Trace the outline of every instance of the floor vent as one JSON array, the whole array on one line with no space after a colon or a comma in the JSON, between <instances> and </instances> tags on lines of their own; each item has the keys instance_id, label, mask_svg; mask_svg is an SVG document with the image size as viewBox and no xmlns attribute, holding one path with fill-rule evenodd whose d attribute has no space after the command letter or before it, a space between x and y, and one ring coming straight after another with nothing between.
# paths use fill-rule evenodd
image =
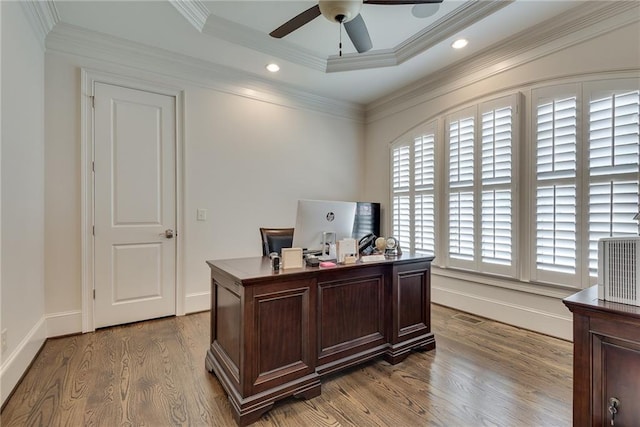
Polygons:
<instances>
[{"instance_id":1,"label":"floor vent","mask_svg":"<svg viewBox=\"0 0 640 427\"><path fill-rule=\"evenodd\" d=\"M472 324L477 325L483 323L483 320L464 314L460 313L453 316L453 318Z\"/></svg>"}]
</instances>

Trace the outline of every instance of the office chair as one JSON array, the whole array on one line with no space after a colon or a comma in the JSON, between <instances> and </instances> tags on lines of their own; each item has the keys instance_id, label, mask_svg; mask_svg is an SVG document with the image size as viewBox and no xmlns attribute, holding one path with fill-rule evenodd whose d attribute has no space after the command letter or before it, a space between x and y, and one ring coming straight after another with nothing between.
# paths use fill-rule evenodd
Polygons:
<instances>
[{"instance_id":1,"label":"office chair","mask_svg":"<svg viewBox=\"0 0 640 427\"><path fill-rule=\"evenodd\" d=\"M276 252L280 254L282 248L288 248L292 247L294 228L262 228L261 226L260 231L262 243L262 248L263 256L267 256L270 252Z\"/></svg>"}]
</instances>

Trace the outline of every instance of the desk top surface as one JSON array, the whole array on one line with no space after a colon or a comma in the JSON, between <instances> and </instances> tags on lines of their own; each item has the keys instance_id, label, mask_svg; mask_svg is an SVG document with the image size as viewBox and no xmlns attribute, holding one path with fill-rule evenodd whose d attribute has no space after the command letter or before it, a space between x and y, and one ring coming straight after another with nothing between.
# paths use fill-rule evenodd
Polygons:
<instances>
[{"instance_id":1,"label":"desk top surface","mask_svg":"<svg viewBox=\"0 0 640 427\"><path fill-rule=\"evenodd\" d=\"M334 267L307 267L287 269L281 269L277 271L272 271L270 260L267 256L262 257L238 258L233 259L211 260L206 261L212 270L212 272L223 272L231 275L240 280L247 280L265 278L270 278L274 276L280 276L314 274L321 272L359 268L389 264L400 264L423 261L430 262L435 258L430 255L406 254L400 256L383 260L385 261L369 262L362 262L359 260L354 264L350 264L344 265L338 264Z\"/></svg>"},{"instance_id":2,"label":"desk top surface","mask_svg":"<svg viewBox=\"0 0 640 427\"><path fill-rule=\"evenodd\" d=\"M640 306L625 304L602 300L598 299L598 292L597 285L583 290L564 299L563 301L568 308L572 311L576 310L582 310L599 311L617 314L623 314L627 316L640 319Z\"/></svg>"}]
</instances>

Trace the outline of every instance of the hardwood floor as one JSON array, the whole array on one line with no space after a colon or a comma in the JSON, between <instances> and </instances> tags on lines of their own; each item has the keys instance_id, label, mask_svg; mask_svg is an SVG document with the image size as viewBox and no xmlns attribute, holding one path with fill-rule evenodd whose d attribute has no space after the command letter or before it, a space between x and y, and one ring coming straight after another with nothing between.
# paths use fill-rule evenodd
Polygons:
<instances>
[{"instance_id":1,"label":"hardwood floor","mask_svg":"<svg viewBox=\"0 0 640 427\"><path fill-rule=\"evenodd\" d=\"M571 426L572 394L572 344L567 342L465 314L435 304L431 314L437 350L412 354L397 366L378 360L326 378L322 385L322 396L306 401L292 398L278 403L254 425L263 426ZM49 340L0 415L1 426L231 426L235 425L226 396L217 380L205 370L204 361L209 338L209 313L187 315L110 328L93 333ZM483 321L478 324L467 321L474 319Z\"/></svg>"}]
</instances>

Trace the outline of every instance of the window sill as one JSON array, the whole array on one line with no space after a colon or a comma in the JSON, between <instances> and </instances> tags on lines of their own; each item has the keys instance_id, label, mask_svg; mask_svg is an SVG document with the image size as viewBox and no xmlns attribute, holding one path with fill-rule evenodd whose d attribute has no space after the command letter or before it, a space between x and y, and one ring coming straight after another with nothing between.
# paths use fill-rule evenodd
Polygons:
<instances>
[{"instance_id":1,"label":"window sill","mask_svg":"<svg viewBox=\"0 0 640 427\"><path fill-rule=\"evenodd\" d=\"M477 284L503 288L538 295L554 298L563 299L581 290L583 288L536 282L527 282L511 278L502 277L489 274L452 268L448 268L432 266L432 275L469 282Z\"/></svg>"}]
</instances>

